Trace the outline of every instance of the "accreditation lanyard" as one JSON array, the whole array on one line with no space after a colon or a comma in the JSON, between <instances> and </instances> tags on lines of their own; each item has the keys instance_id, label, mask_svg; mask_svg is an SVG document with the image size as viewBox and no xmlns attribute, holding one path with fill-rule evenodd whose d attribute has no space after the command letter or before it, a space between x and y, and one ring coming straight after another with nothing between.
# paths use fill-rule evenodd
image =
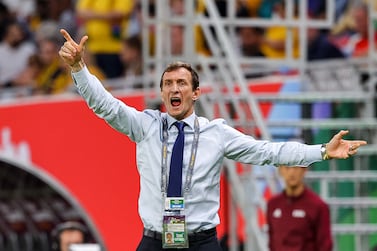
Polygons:
<instances>
[{"instance_id":1,"label":"accreditation lanyard","mask_svg":"<svg viewBox=\"0 0 377 251\"><path fill-rule=\"evenodd\" d=\"M191 183L196 156L200 131L198 118L196 116L194 124L194 133L189 165L187 170L183 193L189 192L191 188ZM164 198L166 197L167 189L167 179L168 181L167 172L167 158L168 136L168 124L166 118L163 122L163 141L162 152L161 185L161 191Z\"/></svg>"},{"instance_id":2,"label":"accreditation lanyard","mask_svg":"<svg viewBox=\"0 0 377 251\"><path fill-rule=\"evenodd\" d=\"M164 206L162 241L162 248L189 248L188 234L186 224L186 220L184 212L185 203L184 199L184 195L190 191L193 172L196 156L198 146L199 132L200 132L198 119L196 116L194 126L194 133L190 159L185 181L182 197L167 197L167 156L168 134L168 124L166 118L163 122L163 137L162 158L161 189L162 195L165 201Z\"/></svg>"}]
</instances>

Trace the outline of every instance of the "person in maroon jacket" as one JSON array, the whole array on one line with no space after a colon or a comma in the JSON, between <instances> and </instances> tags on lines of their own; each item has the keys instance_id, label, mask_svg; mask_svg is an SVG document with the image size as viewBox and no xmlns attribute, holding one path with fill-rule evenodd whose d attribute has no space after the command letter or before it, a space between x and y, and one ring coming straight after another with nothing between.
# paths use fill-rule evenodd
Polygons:
<instances>
[{"instance_id":1,"label":"person in maroon jacket","mask_svg":"<svg viewBox=\"0 0 377 251\"><path fill-rule=\"evenodd\" d=\"M304 182L304 178L307 168L297 167L280 166L279 171L285 183L285 187L284 191L276 195L269 200L267 204L267 217L269 240L269 247L270 251L332 251L333 243L331 232L331 224L329 208L327 204L316 194L307 187Z\"/></svg>"}]
</instances>

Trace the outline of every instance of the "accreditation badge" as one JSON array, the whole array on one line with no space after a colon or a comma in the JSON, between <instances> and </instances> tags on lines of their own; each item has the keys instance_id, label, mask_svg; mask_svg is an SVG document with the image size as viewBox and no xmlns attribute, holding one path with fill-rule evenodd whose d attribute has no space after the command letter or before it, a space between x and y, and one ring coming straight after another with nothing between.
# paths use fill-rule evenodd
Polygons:
<instances>
[{"instance_id":1,"label":"accreditation badge","mask_svg":"<svg viewBox=\"0 0 377 251\"><path fill-rule=\"evenodd\" d=\"M185 216L183 212L184 212L184 200L181 196L176 198L166 198L165 205L165 212L163 216L163 225L162 240L162 244L163 248L187 248L189 247Z\"/></svg>"}]
</instances>

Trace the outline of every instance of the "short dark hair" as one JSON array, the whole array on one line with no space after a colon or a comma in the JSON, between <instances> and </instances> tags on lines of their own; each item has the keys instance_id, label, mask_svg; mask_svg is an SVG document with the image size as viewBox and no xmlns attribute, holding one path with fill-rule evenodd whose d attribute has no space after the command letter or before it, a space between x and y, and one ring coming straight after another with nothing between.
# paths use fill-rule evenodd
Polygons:
<instances>
[{"instance_id":1,"label":"short dark hair","mask_svg":"<svg viewBox=\"0 0 377 251\"><path fill-rule=\"evenodd\" d=\"M163 81L163 77L166 72L169 72L174 71L180 68L184 68L188 70L191 74L192 80L192 85L193 91L197 89L199 86L199 77L197 73L191 65L191 64L179 61L171 63L167 66L161 76L160 85L160 89L162 90Z\"/></svg>"}]
</instances>

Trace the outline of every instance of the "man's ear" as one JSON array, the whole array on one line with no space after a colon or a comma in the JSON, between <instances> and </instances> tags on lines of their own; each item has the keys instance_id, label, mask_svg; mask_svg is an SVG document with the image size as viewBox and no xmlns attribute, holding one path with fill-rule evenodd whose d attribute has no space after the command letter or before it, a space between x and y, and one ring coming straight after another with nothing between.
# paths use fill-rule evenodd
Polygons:
<instances>
[{"instance_id":1,"label":"man's ear","mask_svg":"<svg viewBox=\"0 0 377 251\"><path fill-rule=\"evenodd\" d=\"M198 100L201 94L201 91L199 87L193 92L193 94L192 98L194 102L195 100L196 102L197 98Z\"/></svg>"}]
</instances>

